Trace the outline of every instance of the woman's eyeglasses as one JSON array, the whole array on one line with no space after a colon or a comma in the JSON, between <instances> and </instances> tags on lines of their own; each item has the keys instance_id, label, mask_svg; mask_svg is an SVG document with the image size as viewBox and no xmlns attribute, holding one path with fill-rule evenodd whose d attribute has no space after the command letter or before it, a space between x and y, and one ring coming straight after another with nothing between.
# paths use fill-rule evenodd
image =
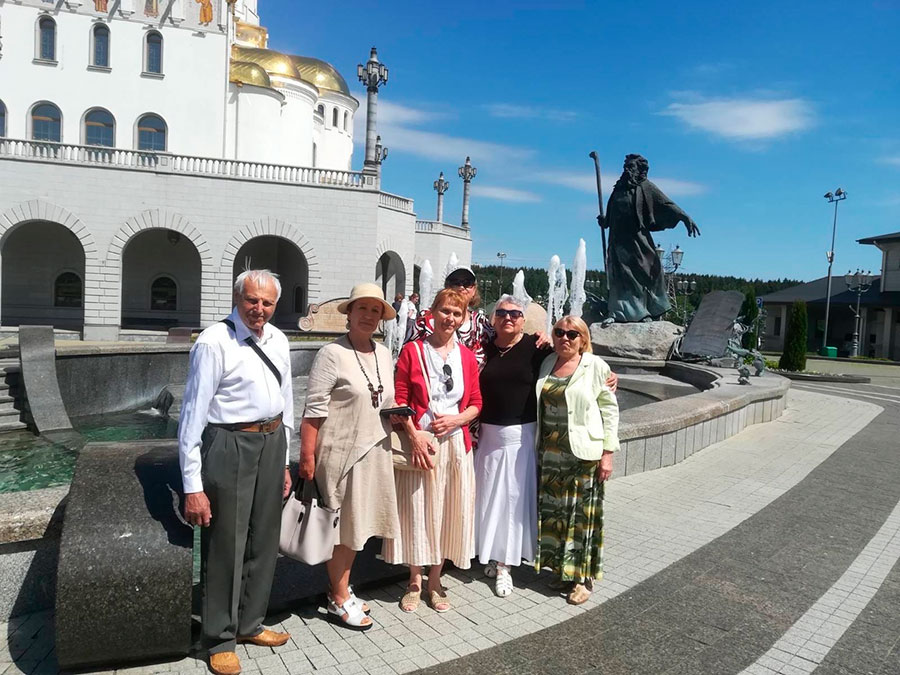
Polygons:
<instances>
[{"instance_id":1,"label":"woman's eyeglasses","mask_svg":"<svg viewBox=\"0 0 900 675\"><path fill-rule=\"evenodd\" d=\"M447 287L450 288L456 287L469 288L473 287L477 284L474 279L464 278L466 279L447 279Z\"/></svg>"},{"instance_id":2,"label":"woman's eyeglasses","mask_svg":"<svg viewBox=\"0 0 900 675\"><path fill-rule=\"evenodd\" d=\"M496 309L494 313L497 317L502 319L508 317L514 320L524 317L524 313L520 310L512 309L513 310L501 309Z\"/></svg>"},{"instance_id":3,"label":"woman's eyeglasses","mask_svg":"<svg viewBox=\"0 0 900 675\"><path fill-rule=\"evenodd\" d=\"M574 340L580 337L580 333L575 330L566 330L559 328L555 328L553 332L556 337L559 338L566 337L570 340Z\"/></svg>"},{"instance_id":4,"label":"woman's eyeglasses","mask_svg":"<svg viewBox=\"0 0 900 675\"><path fill-rule=\"evenodd\" d=\"M443 373L447 378L444 383L445 387L448 392L452 390L454 386L452 375L452 369L450 365L445 363L443 366Z\"/></svg>"}]
</instances>

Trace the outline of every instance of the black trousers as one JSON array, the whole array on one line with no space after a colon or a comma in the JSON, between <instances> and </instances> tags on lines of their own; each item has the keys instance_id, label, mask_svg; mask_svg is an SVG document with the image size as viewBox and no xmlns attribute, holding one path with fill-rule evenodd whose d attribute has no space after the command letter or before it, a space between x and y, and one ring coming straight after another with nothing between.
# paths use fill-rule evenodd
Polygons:
<instances>
[{"instance_id":1,"label":"black trousers","mask_svg":"<svg viewBox=\"0 0 900 675\"><path fill-rule=\"evenodd\" d=\"M209 425L203 433L201 450L203 487L210 502L212 518L209 526L201 529L201 548L202 630L204 645L211 652L234 651L237 637L253 636L261 632L270 594L278 551L286 445L285 432L282 426L270 433L232 431Z\"/></svg>"}]
</instances>

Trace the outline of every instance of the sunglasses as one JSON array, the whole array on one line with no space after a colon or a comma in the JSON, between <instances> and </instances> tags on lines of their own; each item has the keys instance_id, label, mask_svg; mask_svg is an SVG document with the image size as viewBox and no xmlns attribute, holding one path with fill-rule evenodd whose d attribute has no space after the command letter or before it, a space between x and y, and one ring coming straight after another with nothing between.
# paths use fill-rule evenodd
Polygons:
<instances>
[{"instance_id":1,"label":"sunglasses","mask_svg":"<svg viewBox=\"0 0 900 675\"><path fill-rule=\"evenodd\" d=\"M555 328L553 332L556 337L559 338L566 337L570 340L574 340L581 337L580 332L573 330L566 330L559 328Z\"/></svg>"},{"instance_id":2,"label":"sunglasses","mask_svg":"<svg viewBox=\"0 0 900 675\"><path fill-rule=\"evenodd\" d=\"M443 364L443 373L446 377L445 384L446 391L450 392L453 388L454 384L452 376L452 367L448 364Z\"/></svg>"},{"instance_id":3,"label":"sunglasses","mask_svg":"<svg viewBox=\"0 0 900 675\"><path fill-rule=\"evenodd\" d=\"M501 309L495 309L495 316L502 319L508 317L514 320L524 317L524 313L520 310L512 309L513 310Z\"/></svg>"},{"instance_id":4,"label":"sunglasses","mask_svg":"<svg viewBox=\"0 0 900 675\"><path fill-rule=\"evenodd\" d=\"M457 287L470 288L476 285L475 279L464 278L460 279L447 279L447 287Z\"/></svg>"}]
</instances>

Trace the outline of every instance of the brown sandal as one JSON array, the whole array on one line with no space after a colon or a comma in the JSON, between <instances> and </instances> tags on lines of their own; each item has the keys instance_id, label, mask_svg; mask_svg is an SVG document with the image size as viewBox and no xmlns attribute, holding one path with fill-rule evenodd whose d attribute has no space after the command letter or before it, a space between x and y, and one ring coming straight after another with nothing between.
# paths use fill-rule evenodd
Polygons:
<instances>
[{"instance_id":1,"label":"brown sandal","mask_svg":"<svg viewBox=\"0 0 900 675\"><path fill-rule=\"evenodd\" d=\"M430 604L433 610L439 613L443 613L449 611L451 608L451 604L445 592L434 591L430 591L429 596Z\"/></svg>"},{"instance_id":2,"label":"brown sandal","mask_svg":"<svg viewBox=\"0 0 900 675\"><path fill-rule=\"evenodd\" d=\"M421 599L421 590L411 590L407 586L407 591L400 600L400 610L407 613L413 613L418 609Z\"/></svg>"},{"instance_id":3,"label":"brown sandal","mask_svg":"<svg viewBox=\"0 0 900 675\"><path fill-rule=\"evenodd\" d=\"M592 591L587 588L585 584L577 583L575 585L567 596L567 603L573 605L579 605L583 604L591 597Z\"/></svg>"}]
</instances>

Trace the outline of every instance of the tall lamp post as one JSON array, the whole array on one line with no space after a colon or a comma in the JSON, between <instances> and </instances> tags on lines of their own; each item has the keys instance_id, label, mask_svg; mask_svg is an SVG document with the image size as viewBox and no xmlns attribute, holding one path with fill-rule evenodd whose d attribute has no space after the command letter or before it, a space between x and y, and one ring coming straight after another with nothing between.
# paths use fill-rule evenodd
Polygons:
<instances>
[{"instance_id":1,"label":"tall lamp post","mask_svg":"<svg viewBox=\"0 0 900 675\"><path fill-rule=\"evenodd\" d=\"M448 181L445 180L443 172L440 172L439 178L433 184L434 189L438 192L437 207L437 222L443 222L443 195L448 190L450 185Z\"/></svg>"},{"instance_id":2,"label":"tall lamp post","mask_svg":"<svg viewBox=\"0 0 900 675\"><path fill-rule=\"evenodd\" d=\"M495 255L500 259L499 283L498 294L498 299L502 294L502 280L504 261L507 256L506 252L499 252Z\"/></svg>"},{"instance_id":3,"label":"tall lamp post","mask_svg":"<svg viewBox=\"0 0 900 675\"><path fill-rule=\"evenodd\" d=\"M855 357L859 355L860 308L861 295L869 290L872 284L872 278L871 271L867 272L863 272L858 269L855 273L848 272L845 276L845 283L850 291L857 294L857 299L855 310L851 305L851 311L854 311L855 317L854 331L852 339L850 357Z\"/></svg>"},{"instance_id":4,"label":"tall lamp post","mask_svg":"<svg viewBox=\"0 0 900 675\"><path fill-rule=\"evenodd\" d=\"M688 312L687 305L687 297L695 292L696 292L697 284L696 280L685 280L679 280L676 285L677 292L681 293L684 297L682 312L682 318L683 324L687 325L687 316ZM677 314L677 294L676 296L676 316Z\"/></svg>"},{"instance_id":5,"label":"tall lamp post","mask_svg":"<svg viewBox=\"0 0 900 675\"><path fill-rule=\"evenodd\" d=\"M834 193L829 191L824 196L830 203L834 203L834 213L832 237L830 250L825 253L828 261L828 268L826 298L826 307L825 322L822 342L821 355L827 355L827 349L828 329L830 314L830 307L832 283L832 267L834 259L834 252L836 229L838 203L847 198L847 193L839 187Z\"/></svg>"},{"instance_id":6,"label":"tall lamp post","mask_svg":"<svg viewBox=\"0 0 900 675\"><path fill-rule=\"evenodd\" d=\"M458 168L458 176L462 179L464 184L463 191L463 205L461 226L466 229L469 229L469 220L468 216L469 210L470 183L477 173L476 167L472 166L470 158L467 155L464 165Z\"/></svg>"},{"instance_id":7,"label":"tall lamp post","mask_svg":"<svg viewBox=\"0 0 900 675\"><path fill-rule=\"evenodd\" d=\"M379 87L388 82L388 68L378 61L376 48L372 46L369 60L364 64L358 64L358 78L365 86L367 90L367 105L366 138L364 171L370 173L378 173L380 164L379 160L376 156L377 131L377 100Z\"/></svg>"}]
</instances>

